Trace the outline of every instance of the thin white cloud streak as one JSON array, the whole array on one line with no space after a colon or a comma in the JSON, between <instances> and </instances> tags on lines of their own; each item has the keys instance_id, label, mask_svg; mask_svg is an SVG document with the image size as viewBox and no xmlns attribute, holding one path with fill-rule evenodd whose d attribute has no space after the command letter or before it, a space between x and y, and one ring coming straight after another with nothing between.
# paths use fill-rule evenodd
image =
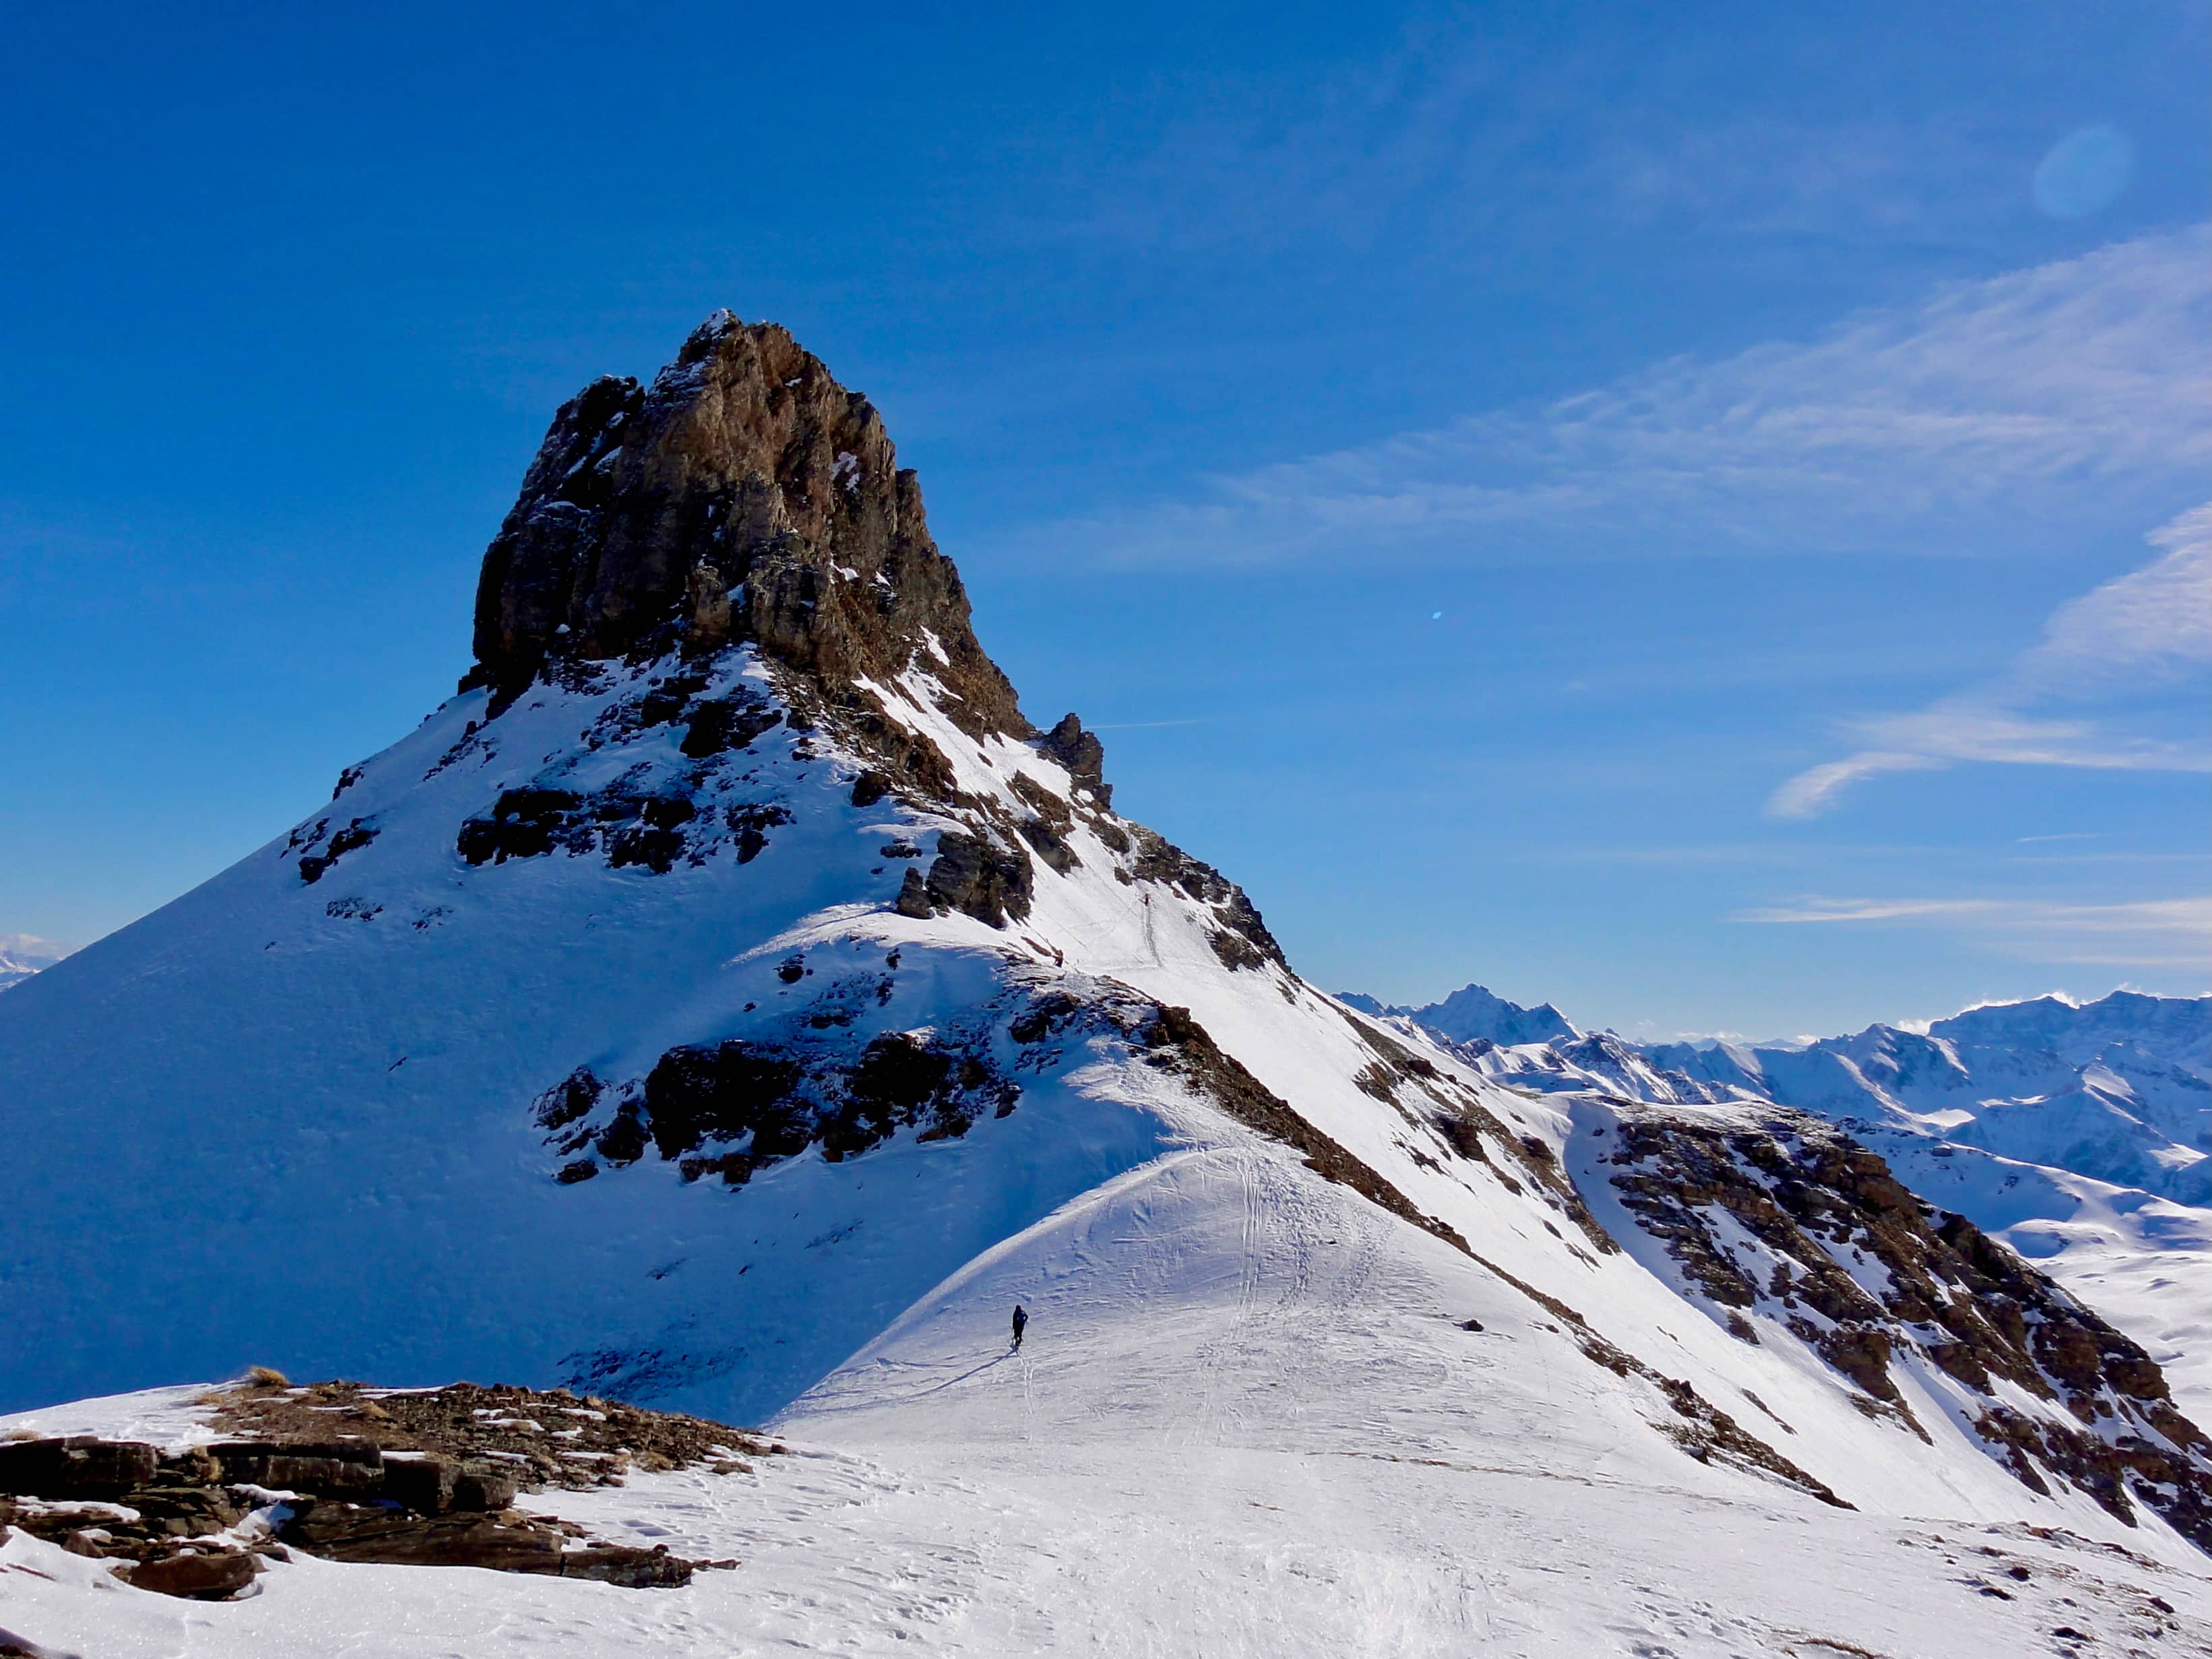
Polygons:
<instances>
[{"instance_id":1,"label":"thin white cloud streak","mask_svg":"<svg viewBox=\"0 0 2212 1659\"><path fill-rule=\"evenodd\" d=\"M2147 538L2163 556L2061 607L2046 625L2043 640L2018 659L2007 678L2008 693L2046 697L2078 697L2102 689L2116 680L2125 683L2187 673L2212 659L2212 503L2183 514Z\"/></svg>"},{"instance_id":2,"label":"thin white cloud streak","mask_svg":"<svg viewBox=\"0 0 2212 1659\"><path fill-rule=\"evenodd\" d=\"M1680 359L1533 411L1492 411L1336 453L1206 479L1198 497L1036 530L1036 542L1109 562L1250 563L1483 557L1574 550L1617 556L1703 551L1980 551L2091 524L2109 531L2116 506L2197 483L2212 453L2202 368L2212 335L2212 227L2200 226L1940 291L1922 304L1854 316L1810 343L1772 343L1715 362Z\"/></svg>"},{"instance_id":3,"label":"thin white cloud streak","mask_svg":"<svg viewBox=\"0 0 2212 1659\"><path fill-rule=\"evenodd\" d=\"M1461 268L1508 246L1544 256L1600 216L1630 230L1661 223L1698 235L1863 243L1869 238L1909 237L1917 246L1967 244L2016 214L2026 158L2014 138L1969 110L1916 118L1863 112L1850 120L1821 120L1776 106L1741 109L1742 46L1695 44L1662 26L1534 42L1473 9L1448 17L1430 14L1372 52L1333 57L1324 70L1234 75L1212 64L1164 73L1146 95L1158 120L1131 152L1104 151L1091 131L1045 175L1044 202L1011 228L1021 234L1141 249L1150 258L1231 258L1386 247L1394 262L1449 257Z\"/></svg>"},{"instance_id":4,"label":"thin white cloud streak","mask_svg":"<svg viewBox=\"0 0 2212 1659\"><path fill-rule=\"evenodd\" d=\"M1942 769L1964 761L2097 769L2212 771L2212 750L2201 738L2182 742L2114 728L2111 722L2052 714L2053 707L2135 696L2212 672L2212 504L2185 513L2147 538L2161 556L2061 606L2046 623L2042 637L1991 680L1948 696L1917 712L1858 720L1850 728L1869 747L1797 774L1776 790L1765 806L1769 817L1784 820L1812 817L1832 806L1846 788L1884 774Z\"/></svg>"},{"instance_id":5,"label":"thin white cloud streak","mask_svg":"<svg viewBox=\"0 0 2212 1659\"><path fill-rule=\"evenodd\" d=\"M1937 927L1979 937L2012 954L2048 962L2089 965L2199 969L2212 967L2212 896L2104 903L2082 903L2033 899L1943 898L1897 899L1808 897L1795 903L1745 910L1729 919L1741 922L1789 926L1899 924Z\"/></svg>"}]
</instances>

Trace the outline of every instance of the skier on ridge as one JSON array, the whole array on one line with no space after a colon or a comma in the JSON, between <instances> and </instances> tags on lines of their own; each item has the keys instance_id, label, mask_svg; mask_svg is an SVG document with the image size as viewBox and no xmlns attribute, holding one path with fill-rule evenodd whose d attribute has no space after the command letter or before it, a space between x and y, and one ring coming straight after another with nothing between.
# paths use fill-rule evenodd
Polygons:
<instances>
[{"instance_id":1,"label":"skier on ridge","mask_svg":"<svg viewBox=\"0 0 2212 1659\"><path fill-rule=\"evenodd\" d=\"M1020 1349L1025 1328L1029 1319L1026 1310L1018 1303L1013 1309L1012 1319L1012 1351L1018 1352Z\"/></svg>"}]
</instances>

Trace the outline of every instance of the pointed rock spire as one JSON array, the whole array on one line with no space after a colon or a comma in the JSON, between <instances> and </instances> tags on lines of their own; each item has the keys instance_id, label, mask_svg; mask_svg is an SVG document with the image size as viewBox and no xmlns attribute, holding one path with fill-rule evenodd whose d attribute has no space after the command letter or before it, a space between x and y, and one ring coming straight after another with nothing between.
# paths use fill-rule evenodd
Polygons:
<instances>
[{"instance_id":1,"label":"pointed rock spire","mask_svg":"<svg viewBox=\"0 0 2212 1659\"><path fill-rule=\"evenodd\" d=\"M695 653L749 638L771 659L816 678L832 696L861 678L884 680L916 665L951 693L945 709L969 732L1031 736L1010 684L975 640L967 598L956 570L929 537L915 473L900 470L879 414L775 324L745 325L725 311L702 323L649 386L608 376L562 406L483 564L477 599L473 683L519 685L557 656L606 657L683 647Z\"/></svg>"}]
</instances>

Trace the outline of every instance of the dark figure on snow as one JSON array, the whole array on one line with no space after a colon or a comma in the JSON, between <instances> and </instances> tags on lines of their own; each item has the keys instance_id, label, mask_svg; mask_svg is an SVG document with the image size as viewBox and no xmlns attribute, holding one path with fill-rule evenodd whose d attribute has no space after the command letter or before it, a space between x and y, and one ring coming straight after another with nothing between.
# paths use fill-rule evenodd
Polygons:
<instances>
[{"instance_id":1,"label":"dark figure on snow","mask_svg":"<svg viewBox=\"0 0 2212 1659\"><path fill-rule=\"evenodd\" d=\"M1018 1304L1013 1310L1012 1320L1012 1351L1018 1352L1021 1346L1024 1334L1029 1318L1024 1309Z\"/></svg>"}]
</instances>

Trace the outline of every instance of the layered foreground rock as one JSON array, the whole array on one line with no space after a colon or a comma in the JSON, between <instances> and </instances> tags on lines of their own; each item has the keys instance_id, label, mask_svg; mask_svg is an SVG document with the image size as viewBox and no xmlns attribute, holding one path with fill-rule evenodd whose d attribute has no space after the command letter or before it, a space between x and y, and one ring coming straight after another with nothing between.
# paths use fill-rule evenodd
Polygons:
<instances>
[{"instance_id":1,"label":"layered foreground rock","mask_svg":"<svg viewBox=\"0 0 2212 1659\"><path fill-rule=\"evenodd\" d=\"M553 1486L575 1490L619 1485L632 1468L657 1473L696 1465L734 1474L781 1447L726 1425L558 1391L467 1385L393 1391L342 1381L298 1388L272 1381L207 1396L209 1426L252 1437L214 1439L171 1451L150 1443L80 1435L0 1441L0 1537L10 1526L81 1556L117 1562L116 1577L137 1589L198 1600L230 1600L293 1550L340 1562L477 1568L593 1580L632 1588L680 1587L699 1566L735 1566L592 1539L583 1527L515 1509L517 1495Z\"/></svg>"}]
</instances>

